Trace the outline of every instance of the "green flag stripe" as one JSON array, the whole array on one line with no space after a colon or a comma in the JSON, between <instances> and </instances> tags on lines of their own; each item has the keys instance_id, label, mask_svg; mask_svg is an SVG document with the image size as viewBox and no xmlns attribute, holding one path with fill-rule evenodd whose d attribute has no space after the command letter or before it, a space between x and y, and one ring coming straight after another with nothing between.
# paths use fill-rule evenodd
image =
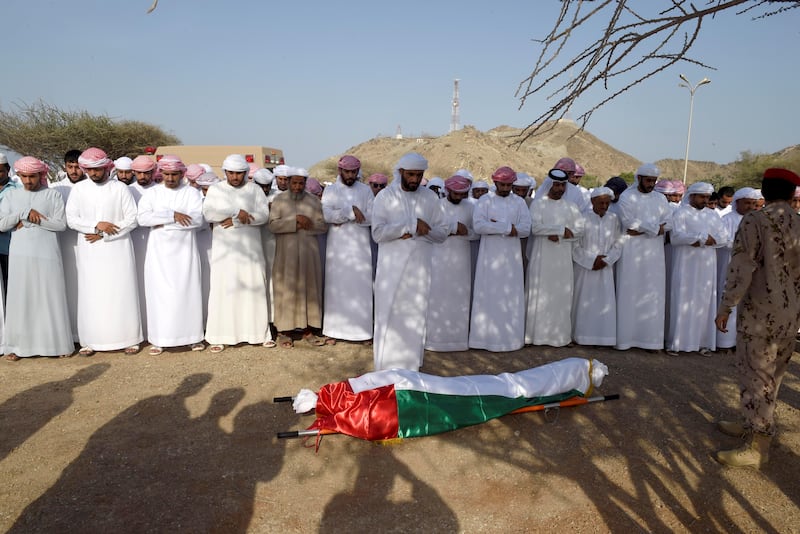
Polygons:
<instances>
[{"instance_id":1,"label":"green flag stripe","mask_svg":"<svg viewBox=\"0 0 800 534\"><path fill-rule=\"evenodd\" d=\"M556 402L582 395L580 391L574 390L561 394L527 399L522 397L514 398L499 396L465 396L429 393L415 390L396 390L399 426L398 437L405 438L431 435L481 423L506 414L519 408Z\"/></svg>"}]
</instances>

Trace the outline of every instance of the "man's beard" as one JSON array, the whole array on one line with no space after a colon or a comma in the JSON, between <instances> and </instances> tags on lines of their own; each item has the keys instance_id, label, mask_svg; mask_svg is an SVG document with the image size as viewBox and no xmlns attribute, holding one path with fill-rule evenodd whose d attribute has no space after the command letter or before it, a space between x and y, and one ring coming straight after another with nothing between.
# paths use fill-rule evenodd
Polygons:
<instances>
[{"instance_id":1,"label":"man's beard","mask_svg":"<svg viewBox=\"0 0 800 534\"><path fill-rule=\"evenodd\" d=\"M299 201L302 200L304 196L304 192L295 193L293 192L289 192L291 200Z\"/></svg>"}]
</instances>

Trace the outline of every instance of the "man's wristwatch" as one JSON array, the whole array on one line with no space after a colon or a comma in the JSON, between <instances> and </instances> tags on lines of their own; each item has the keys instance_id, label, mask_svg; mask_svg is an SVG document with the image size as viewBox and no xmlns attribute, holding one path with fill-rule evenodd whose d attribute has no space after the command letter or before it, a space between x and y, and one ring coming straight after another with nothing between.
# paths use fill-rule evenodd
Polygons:
<instances>
[{"instance_id":1,"label":"man's wristwatch","mask_svg":"<svg viewBox=\"0 0 800 534\"><path fill-rule=\"evenodd\" d=\"M95 233L101 237L105 236L104 235L104 232L98 228L96 226L95 228Z\"/></svg>"}]
</instances>

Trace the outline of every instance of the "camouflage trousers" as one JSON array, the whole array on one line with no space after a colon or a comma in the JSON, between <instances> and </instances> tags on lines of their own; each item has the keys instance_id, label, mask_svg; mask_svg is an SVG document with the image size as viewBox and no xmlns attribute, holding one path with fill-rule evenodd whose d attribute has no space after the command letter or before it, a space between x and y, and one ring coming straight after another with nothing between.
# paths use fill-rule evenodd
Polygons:
<instances>
[{"instance_id":1,"label":"camouflage trousers","mask_svg":"<svg viewBox=\"0 0 800 534\"><path fill-rule=\"evenodd\" d=\"M774 435L775 431L774 414L779 388L795 347L795 337L773 340L739 332L737 336L736 354L741 393L741 408L745 427L759 433Z\"/></svg>"}]
</instances>

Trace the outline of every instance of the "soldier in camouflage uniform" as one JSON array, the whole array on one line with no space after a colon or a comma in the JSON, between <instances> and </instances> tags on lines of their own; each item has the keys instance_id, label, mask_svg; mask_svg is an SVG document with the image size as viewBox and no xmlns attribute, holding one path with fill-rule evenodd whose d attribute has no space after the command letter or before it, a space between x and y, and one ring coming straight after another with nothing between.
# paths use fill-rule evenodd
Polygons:
<instances>
[{"instance_id":1,"label":"soldier in camouflage uniform","mask_svg":"<svg viewBox=\"0 0 800 534\"><path fill-rule=\"evenodd\" d=\"M751 212L742 219L735 239L724 292L715 322L720 331L726 332L727 321L733 307L738 305L736 350L737 368L740 378L742 422L718 421L718 429L728 435L747 437L747 441L742 448L717 452L717 460L726 465L759 467L767 462L770 442L775 432L774 411L781 382L793 352L800 314L800 218L791 207L790 203L796 186L800 185L800 176L786 169L766 169L762 183L762 192L767 204L763 210Z\"/></svg>"}]
</instances>

